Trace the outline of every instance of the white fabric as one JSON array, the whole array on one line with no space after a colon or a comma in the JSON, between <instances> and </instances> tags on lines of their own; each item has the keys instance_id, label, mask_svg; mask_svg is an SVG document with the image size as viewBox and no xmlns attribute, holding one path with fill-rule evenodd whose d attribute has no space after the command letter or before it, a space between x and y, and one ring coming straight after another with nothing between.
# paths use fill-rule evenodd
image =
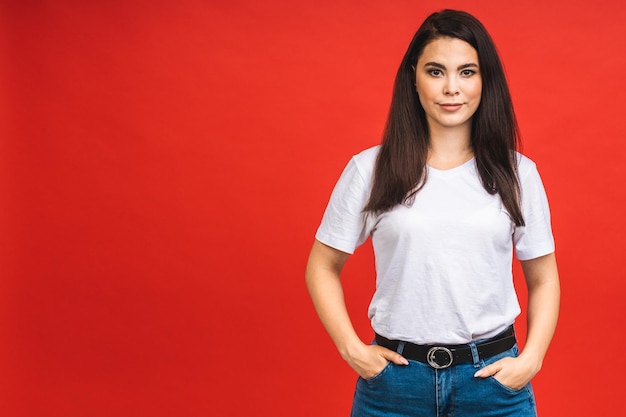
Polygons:
<instances>
[{"instance_id":1,"label":"white fabric","mask_svg":"<svg viewBox=\"0 0 626 417\"><path fill-rule=\"evenodd\" d=\"M516 227L509 217L498 195L490 195L483 188L473 159L458 167L443 171L428 167L428 178L424 187L417 193L412 206L400 205L378 216L362 213L370 192L375 161L379 146L365 150L351 159L335 187L316 235L317 241L350 254L371 235L376 261L376 290L368 311L374 330L382 336L422 344L441 343L456 344L493 336L512 324L520 310L512 279L513 250L519 259L526 260L552 253L554 249L547 198L535 163L518 153L519 174L522 191L522 207L526 227Z\"/></svg>"}]
</instances>

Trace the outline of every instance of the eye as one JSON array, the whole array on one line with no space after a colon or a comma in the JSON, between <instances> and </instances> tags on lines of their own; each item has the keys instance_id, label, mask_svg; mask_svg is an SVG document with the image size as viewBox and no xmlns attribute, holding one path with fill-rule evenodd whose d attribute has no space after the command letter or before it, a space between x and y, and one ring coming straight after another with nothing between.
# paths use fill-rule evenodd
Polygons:
<instances>
[{"instance_id":1,"label":"eye","mask_svg":"<svg viewBox=\"0 0 626 417\"><path fill-rule=\"evenodd\" d=\"M427 70L427 73L432 76L436 77L440 77L444 75L443 74L442 70L436 68L432 68L432 69Z\"/></svg>"},{"instance_id":2,"label":"eye","mask_svg":"<svg viewBox=\"0 0 626 417\"><path fill-rule=\"evenodd\" d=\"M475 72L477 71L469 69L465 69L461 71L461 75L465 77L469 77L477 73Z\"/></svg>"}]
</instances>

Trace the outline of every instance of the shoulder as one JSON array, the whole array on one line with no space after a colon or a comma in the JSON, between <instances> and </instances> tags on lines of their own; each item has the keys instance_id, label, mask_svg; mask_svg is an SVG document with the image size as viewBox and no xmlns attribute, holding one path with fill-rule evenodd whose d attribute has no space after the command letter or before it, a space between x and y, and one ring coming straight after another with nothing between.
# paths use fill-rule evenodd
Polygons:
<instances>
[{"instance_id":1,"label":"shoulder","mask_svg":"<svg viewBox=\"0 0 626 417\"><path fill-rule=\"evenodd\" d=\"M517 165L519 178L523 181L527 176L533 173L537 172L537 168L535 162L526 156L518 152L516 152Z\"/></svg>"},{"instance_id":2,"label":"shoulder","mask_svg":"<svg viewBox=\"0 0 626 417\"><path fill-rule=\"evenodd\" d=\"M377 158L380 150L380 145L378 145L373 147L366 149L357 154L353 156L351 161L364 179L368 179L372 177Z\"/></svg>"}]
</instances>

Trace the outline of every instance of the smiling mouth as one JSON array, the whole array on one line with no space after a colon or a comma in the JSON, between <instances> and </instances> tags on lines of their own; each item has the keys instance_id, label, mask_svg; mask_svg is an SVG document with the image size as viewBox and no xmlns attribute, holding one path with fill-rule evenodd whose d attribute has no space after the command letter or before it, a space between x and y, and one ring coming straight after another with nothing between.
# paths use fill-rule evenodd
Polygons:
<instances>
[{"instance_id":1,"label":"smiling mouth","mask_svg":"<svg viewBox=\"0 0 626 417\"><path fill-rule=\"evenodd\" d=\"M443 103L438 105L444 109L445 110L450 111L454 111L459 109L464 105L461 103Z\"/></svg>"}]
</instances>

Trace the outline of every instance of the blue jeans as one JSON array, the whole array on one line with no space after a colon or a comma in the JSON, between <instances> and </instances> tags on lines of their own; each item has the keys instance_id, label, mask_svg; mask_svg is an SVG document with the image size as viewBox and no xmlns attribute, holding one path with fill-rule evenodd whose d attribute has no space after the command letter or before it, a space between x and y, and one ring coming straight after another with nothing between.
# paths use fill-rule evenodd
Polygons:
<instances>
[{"instance_id":1,"label":"blue jeans","mask_svg":"<svg viewBox=\"0 0 626 417\"><path fill-rule=\"evenodd\" d=\"M474 354L474 362L455 365L445 369L437 370L427 364L410 360L408 366L397 365L390 363L377 375L368 379L358 378L351 416L358 417L537 417L534 396L530 383L519 391L505 386L492 377L484 379L472 376L477 370L507 356L514 357L519 353L517 345L507 351L484 360L478 359L474 343L470 345ZM401 354L402 342L398 349Z\"/></svg>"}]
</instances>

